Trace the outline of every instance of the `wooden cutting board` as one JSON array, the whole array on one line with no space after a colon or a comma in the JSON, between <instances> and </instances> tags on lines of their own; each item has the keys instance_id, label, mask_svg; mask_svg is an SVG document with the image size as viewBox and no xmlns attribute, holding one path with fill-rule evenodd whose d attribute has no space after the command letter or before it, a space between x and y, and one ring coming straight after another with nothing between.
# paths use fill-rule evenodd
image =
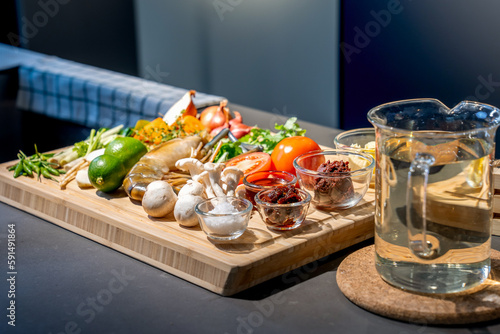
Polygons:
<instances>
[{"instance_id":1,"label":"wooden cutting board","mask_svg":"<svg viewBox=\"0 0 500 334\"><path fill-rule=\"evenodd\" d=\"M465 182L466 178L462 172L456 176L447 180L432 183L427 186L427 199L426 214L428 220L448 227L461 229L465 231L478 232L484 232L485 228L485 222L489 222L491 218L491 212L487 202L489 189L486 185L479 188L472 188Z\"/></svg>"},{"instance_id":2,"label":"wooden cutting board","mask_svg":"<svg viewBox=\"0 0 500 334\"><path fill-rule=\"evenodd\" d=\"M374 192L370 189L364 199L354 208L337 213L314 212L309 214L303 227L288 232L274 232L267 229L257 213L252 216L248 229L239 239L226 242L211 242L199 227L193 228L180 227L173 217L150 219L140 205L131 201L122 190L110 195L92 189L82 190L72 181L65 190L60 190L58 184L44 179L40 181L25 177L13 178L13 174L6 169L14 163L0 164L0 200L6 203L163 270L221 295L231 295L374 236Z\"/></svg>"},{"instance_id":3,"label":"wooden cutting board","mask_svg":"<svg viewBox=\"0 0 500 334\"><path fill-rule=\"evenodd\" d=\"M494 214L492 232L495 235L500 236L500 168L495 167L493 170L493 186L494 190L493 209Z\"/></svg>"},{"instance_id":4,"label":"wooden cutting board","mask_svg":"<svg viewBox=\"0 0 500 334\"><path fill-rule=\"evenodd\" d=\"M488 189L472 189L464 184L465 177L461 174L454 178L444 181L436 182L429 186L428 191L428 202L427 213L429 220L437 222L446 225L456 225L456 227L474 230L474 222L478 221L481 216L489 214L486 210L485 193ZM495 193L493 197L493 210L494 216L492 222L492 234L500 237L500 189L496 189L500 186L500 169L494 167L493 176L493 184ZM488 218L483 216L483 220Z\"/></svg>"}]
</instances>

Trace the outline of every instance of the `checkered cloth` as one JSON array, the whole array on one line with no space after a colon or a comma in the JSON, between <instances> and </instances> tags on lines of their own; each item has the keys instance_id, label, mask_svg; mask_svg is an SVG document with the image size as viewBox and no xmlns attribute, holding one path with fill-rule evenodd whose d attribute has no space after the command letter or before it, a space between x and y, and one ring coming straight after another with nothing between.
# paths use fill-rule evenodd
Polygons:
<instances>
[{"instance_id":1,"label":"checkered cloth","mask_svg":"<svg viewBox=\"0 0 500 334\"><path fill-rule=\"evenodd\" d=\"M112 127L120 124L133 127L139 119L151 120L162 115L187 92L187 90L134 77L54 57L41 57L19 66L19 81L20 85L16 107L41 113L51 117L70 121L93 128ZM224 97L209 95L197 92L194 102L198 108L219 103Z\"/></svg>"}]
</instances>

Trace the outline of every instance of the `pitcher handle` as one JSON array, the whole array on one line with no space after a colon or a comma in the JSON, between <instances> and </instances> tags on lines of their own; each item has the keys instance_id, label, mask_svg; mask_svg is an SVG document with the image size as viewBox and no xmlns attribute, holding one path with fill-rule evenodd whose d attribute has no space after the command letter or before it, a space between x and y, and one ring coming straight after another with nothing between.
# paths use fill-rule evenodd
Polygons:
<instances>
[{"instance_id":1,"label":"pitcher handle","mask_svg":"<svg viewBox=\"0 0 500 334\"><path fill-rule=\"evenodd\" d=\"M432 155L425 153L417 153L411 164L408 174L408 179L406 199L406 214L409 242L409 248L414 255L422 259L428 259L435 258L439 245L439 241L434 239L432 243L427 232L426 205L427 190L429 170L436 160ZM418 223L417 219L413 219L420 210L421 216L421 227L417 225ZM417 193L421 196L416 200L414 198Z\"/></svg>"}]
</instances>

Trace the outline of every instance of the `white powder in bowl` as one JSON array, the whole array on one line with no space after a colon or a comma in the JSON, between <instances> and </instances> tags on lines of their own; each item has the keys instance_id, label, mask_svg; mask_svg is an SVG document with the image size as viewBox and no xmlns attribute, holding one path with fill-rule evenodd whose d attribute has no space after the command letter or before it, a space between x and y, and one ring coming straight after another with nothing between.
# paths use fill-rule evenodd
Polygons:
<instances>
[{"instance_id":1,"label":"white powder in bowl","mask_svg":"<svg viewBox=\"0 0 500 334\"><path fill-rule=\"evenodd\" d=\"M222 202L213 207L215 208L208 212L211 214L227 214L227 216L209 217L205 217L204 221L206 226L210 233L224 235L230 235L240 231L245 228L245 221L246 217L239 215L230 215L233 213L237 213L239 212L231 203L227 202Z\"/></svg>"}]
</instances>

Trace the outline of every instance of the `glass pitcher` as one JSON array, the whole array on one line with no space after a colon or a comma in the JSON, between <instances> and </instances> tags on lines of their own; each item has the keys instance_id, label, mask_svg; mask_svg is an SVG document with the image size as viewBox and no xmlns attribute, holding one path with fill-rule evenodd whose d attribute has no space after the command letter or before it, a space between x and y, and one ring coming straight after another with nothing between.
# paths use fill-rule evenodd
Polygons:
<instances>
[{"instance_id":1,"label":"glass pitcher","mask_svg":"<svg viewBox=\"0 0 500 334\"><path fill-rule=\"evenodd\" d=\"M492 106L475 102L465 101L450 109L436 99L415 99L389 103L370 109L368 119L376 128L376 169L375 182L376 196L375 229L376 268L383 279L393 285L404 289L425 293L450 293L462 291L481 284L489 275L490 267L492 205L492 168L490 164L494 157L495 133L500 122L500 110Z\"/></svg>"}]
</instances>

